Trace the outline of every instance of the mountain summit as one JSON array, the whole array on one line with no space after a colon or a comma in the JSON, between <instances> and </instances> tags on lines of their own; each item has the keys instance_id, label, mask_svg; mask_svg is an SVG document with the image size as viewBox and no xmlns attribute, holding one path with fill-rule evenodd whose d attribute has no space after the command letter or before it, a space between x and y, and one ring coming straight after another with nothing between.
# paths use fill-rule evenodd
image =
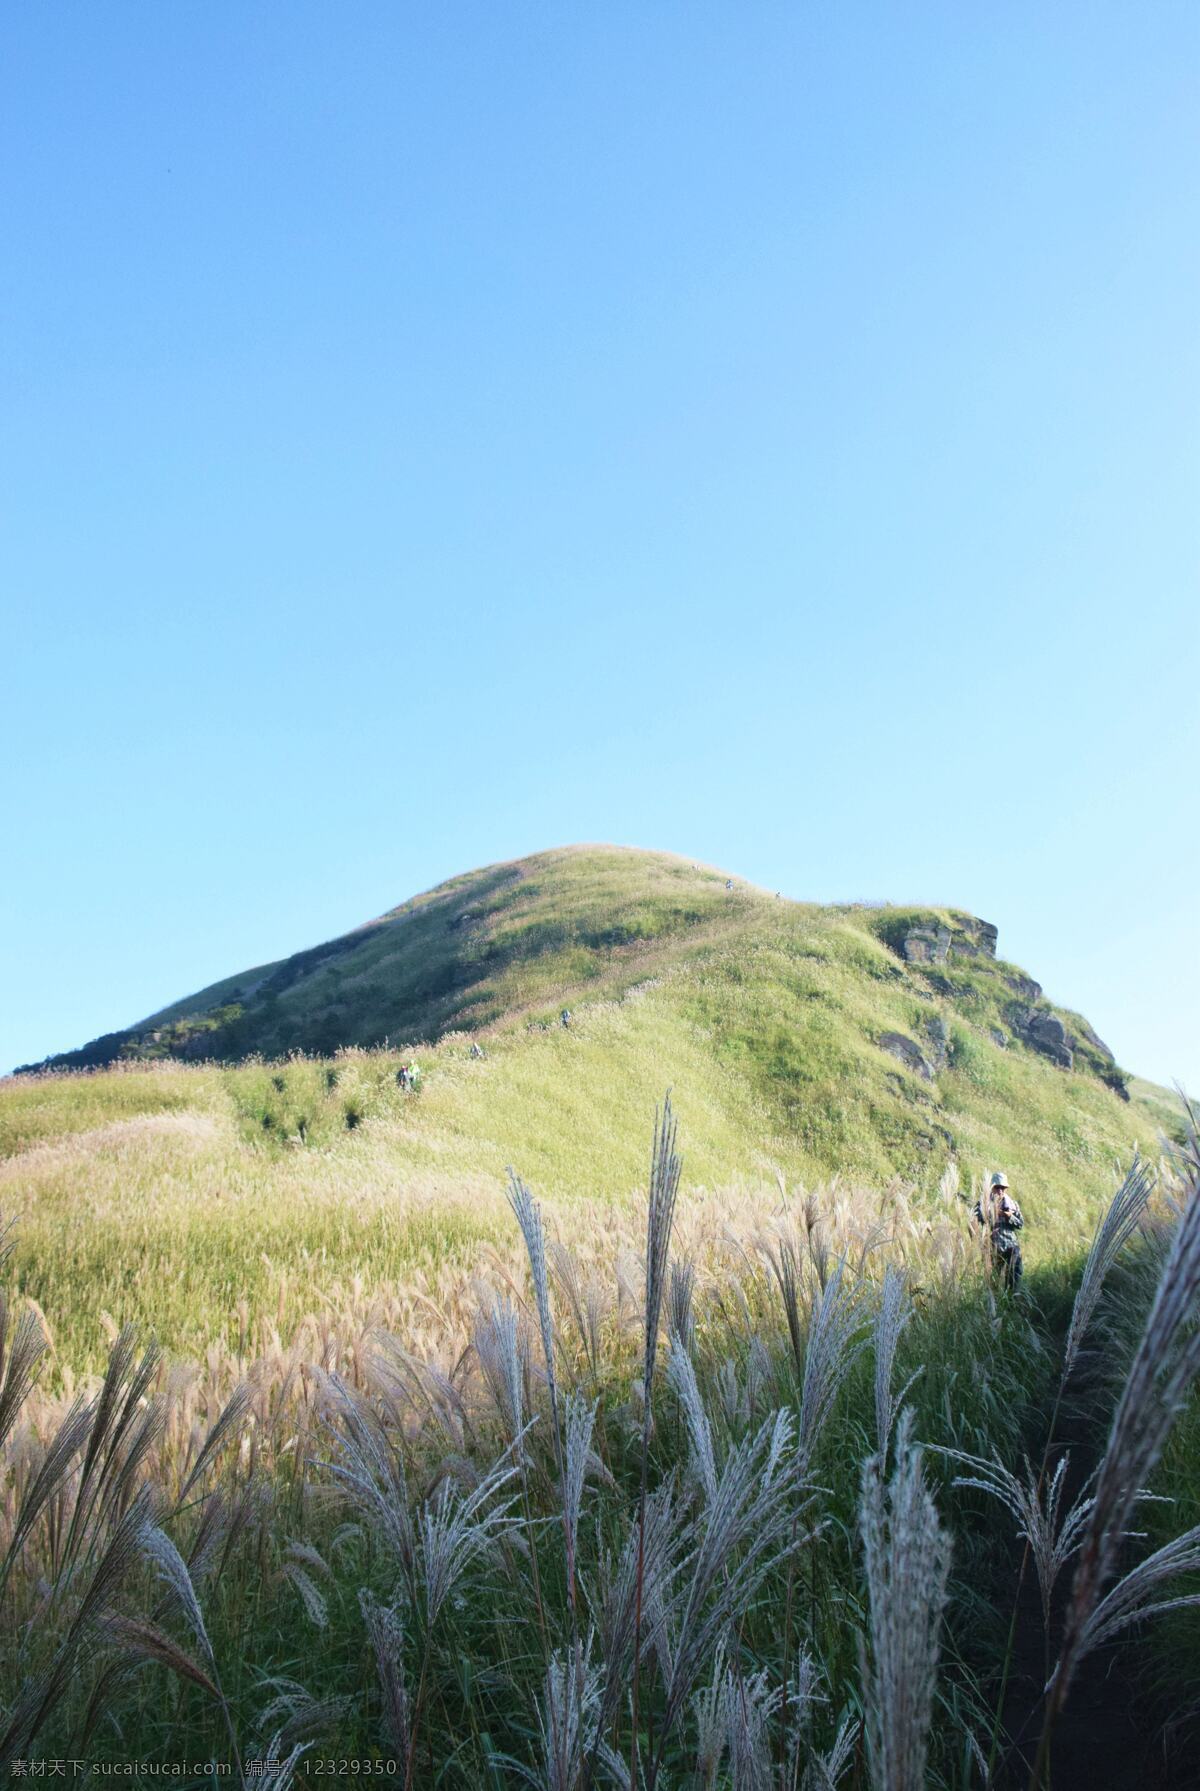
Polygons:
<instances>
[{"instance_id":1,"label":"mountain summit","mask_svg":"<svg viewBox=\"0 0 1200 1791\"><path fill-rule=\"evenodd\" d=\"M556 1033L568 1008L572 1051L536 1058L546 1099L577 1100L584 1109L654 1065L656 1078L683 1088L703 1081L722 1110L737 1111L739 1128L824 1171L899 1173L922 1180L948 1157L977 1163L1039 1154L1092 1180L1138 1144L1153 1149L1164 1112L1153 1090L1131 1081L1087 1020L1050 1002L1032 976L998 956L996 926L959 910L852 903L827 906L792 902L715 869L666 854L603 846L574 846L488 867L450 880L340 938L225 979L131 1026L37 1067L68 1070L158 1059L233 1063L247 1057L326 1056L351 1048L424 1049L456 1060L470 1037L506 1057L511 1077L539 1034Z\"/></svg>"},{"instance_id":2,"label":"mountain summit","mask_svg":"<svg viewBox=\"0 0 1200 1791\"><path fill-rule=\"evenodd\" d=\"M765 953L791 965L790 985L799 1017L806 1005L840 1006L819 972L835 963L875 985L903 988L932 1007L913 1026L864 1030L908 1069L929 1082L947 1063L951 1043L946 1014L959 1011L997 1045L1029 1048L1069 1071L1077 1065L1123 1097L1128 1085L1110 1050L1083 1019L1050 1006L1034 979L996 959L997 928L961 911L853 903L825 907L789 901L713 868L667 854L607 846L573 846L478 870L450 880L338 938L222 980L124 1029L47 1060L47 1068L97 1067L129 1059L237 1060L248 1055L331 1054L342 1048L399 1045L547 1017L542 1010L622 996L647 978L715 968L738 984L753 980Z\"/></svg>"}]
</instances>

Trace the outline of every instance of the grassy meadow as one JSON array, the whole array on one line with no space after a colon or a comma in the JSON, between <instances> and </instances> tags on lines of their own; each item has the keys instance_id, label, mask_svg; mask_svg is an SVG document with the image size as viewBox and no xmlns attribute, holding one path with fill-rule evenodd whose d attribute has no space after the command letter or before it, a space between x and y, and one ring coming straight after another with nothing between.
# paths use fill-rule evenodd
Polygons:
<instances>
[{"instance_id":1,"label":"grassy meadow","mask_svg":"<svg viewBox=\"0 0 1200 1791\"><path fill-rule=\"evenodd\" d=\"M1188 1291L1200 1278L1200 1201L1187 1163L1125 1178L1084 1266L1065 1255L1032 1266L1017 1300L998 1292L950 1169L935 1188L758 1185L701 1194L683 1183L673 1130L663 1125L640 1196L543 1208L522 1182L511 1183L488 1241L449 1246L386 1282L361 1273L290 1329L284 1306L243 1307L238 1337L187 1359L115 1334L103 1379L80 1384L63 1354L48 1355L41 1311L18 1297L4 1305L0 1427L4 1472L0 1525L0 1762L181 1760L247 1784L340 1769L414 1785L873 1786L1048 1784L1040 1687L1059 1657L1071 1664L1065 1708L1114 1674L1114 1644L1092 1636L1116 1559L1080 1617L1061 1594L1076 1555L1089 1561L1087 1467L1125 1486L1121 1407L1152 1410L1156 1372L1186 1392L1200 1361ZM1179 1716L1199 1641L1195 1613L1179 1610L1169 1647L1119 1651L1120 1684L1154 1724ZM1160 1462L1143 1448L1137 1471L1179 1479L1196 1428L1189 1405ZM1158 1505L1154 1523L1184 1576L1200 1564L1200 1543ZM168 1110L145 1120L178 1131L196 1123ZM1033 1581L1047 1586L1046 1618L1031 1620Z\"/></svg>"},{"instance_id":2,"label":"grassy meadow","mask_svg":"<svg viewBox=\"0 0 1200 1791\"><path fill-rule=\"evenodd\" d=\"M112 1323L134 1322L173 1350L234 1341L264 1314L284 1330L360 1288L378 1290L460 1269L504 1227L504 1172L516 1164L565 1225L581 1202L623 1210L644 1181L644 1117L669 1085L687 1138L691 1198L722 1200L731 1187L769 1201L779 1179L811 1186L835 1176L882 1188L895 1180L927 1196L953 1163L964 1188L1000 1164L1020 1191L1032 1261L1074 1254L1135 1148L1154 1155L1171 1111L1162 1092L1144 1083L1122 1101L1084 1054L1065 1072L1016 1039L1005 1023L1015 968L988 956L954 957L938 970L905 962L894 941L930 911L796 905L667 856L596 848L559 852L455 880L366 930L354 949L302 966L266 1006L304 1039L338 983L344 1021L361 1040L382 1030L369 1004L393 996L413 1035L313 1058L301 1055L229 1063L178 1061L148 1025L137 1054L98 1072L22 1076L0 1083L0 1211L20 1219L16 1261L23 1291L42 1306L65 1361L94 1366ZM943 1060L929 1081L878 1045L893 1032L925 1046L940 1027ZM256 971L163 1012L168 1026L255 983ZM412 1057L423 1070L418 1093L399 1088L396 1072Z\"/></svg>"},{"instance_id":3,"label":"grassy meadow","mask_svg":"<svg viewBox=\"0 0 1200 1791\"><path fill-rule=\"evenodd\" d=\"M851 1068L844 1069L847 1093L803 1134L767 1129L775 1119L751 1076L715 1057L701 1030L655 989L583 1012L570 1028L487 1039L485 1059L473 1059L461 1034L414 1054L424 1073L415 1094L395 1081L409 1054L354 1052L331 1059L224 1066L139 1066L82 1075L19 1079L0 1086L0 1211L20 1219L16 1258L23 1291L51 1315L57 1347L75 1365L94 1365L106 1344L106 1324L133 1322L172 1349L195 1350L235 1335L246 1309L285 1328L358 1286L382 1292L419 1274L434 1283L443 1265L456 1272L503 1230L505 1169L519 1163L567 1233L599 1207L624 1213L644 1182L644 1149L638 1149L656 1071L666 1069L689 1141L689 1198L725 1202L731 1190L770 1210L779 1183L814 1185L839 1172L852 1182L930 1192L953 1161L947 1149L920 1162L922 1181L889 1173L887 1146ZM1013 1105L975 1121L967 1095L955 1109L961 1134L975 1133L977 1170L960 1170L964 1192L990 1163L1005 1163L1023 1202L1031 1260L1076 1256L1100 1203L1138 1143L1153 1151L1155 1130L1146 1113L1130 1113L1102 1088L1047 1112L1047 1072L1037 1063L1003 1063ZM1022 1138L1022 1116L1043 1130Z\"/></svg>"},{"instance_id":4,"label":"grassy meadow","mask_svg":"<svg viewBox=\"0 0 1200 1791\"><path fill-rule=\"evenodd\" d=\"M1189 1686L1200 1672L1200 1625L1186 1603L1147 1626L1138 1617L1161 1583L1186 1598L1200 1563L1195 1309L1200 1229L1184 1126L1160 1089L1124 1080L1081 1019L1069 1071L1029 1048L1011 1024L1024 973L972 945L974 922L949 910L803 907L663 856L582 848L455 880L339 946L216 985L126 1036L108 1067L27 1074L0 1082L0 1215L7 1222L0 1337L0 1760L181 1761L249 1785L336 1771L417 1786L811 1791L1157 1782L1158 1759L1190 1772ZM1006 1169L1025 1212L1026 1283L1015 1300L998 1289L968 1208L994 1166ZM269 1052L284 1013L311 1050L228 1061L195 1053L248 1041ZM964 940L937 966L908 962L898 944L932 924ZM678 1131L659 1129L652 1158L647 1123L667 1086ZM331 1007L358 1042L316 1053ZM373 1007L389 990L412 1025L383 1032ZM1175 1500L1131 1514L1130 1476ZM892 1033L928 1053L916 1069L879 1042ZM1110 1713L1124 1700L1139 1718L1118 1734Z\"/></svg>"}]
</instances>

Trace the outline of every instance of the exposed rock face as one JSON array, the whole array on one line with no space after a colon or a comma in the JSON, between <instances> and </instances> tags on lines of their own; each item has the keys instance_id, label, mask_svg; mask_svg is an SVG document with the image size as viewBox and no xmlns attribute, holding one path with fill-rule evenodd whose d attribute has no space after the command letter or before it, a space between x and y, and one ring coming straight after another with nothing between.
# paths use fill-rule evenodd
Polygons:
<instances>
[{"instance_id":1,"label":"exposed rock face","mask_svg":"<svg viewBox=\"0 0 1200 1791\"><path fill-rule=\"evenodd\" d=\"M1030 1004L1041 1000L1043 993L1042 986L1033 979L1020 972L1012 972L1005 977L1005 982L1021 999Z\"/></svg>"},{"instance_id":2,"label":"exposed rock face","mask_svg":"<svg viewBox=\"0 0 1200 1791\"><path fill-rule=\"evenodd\" d=\"M1073 1066L1073 1049L1071 1040L1062 1021L1053 1015L1035 1011L1031 1016L1026 1034L1033 1046L1062 1068L1069 1069Z\"/></svg>"},{"instance_id":3,"label":"exposed rock face","mask_svg":"<svg viewBox=\"0 0 1200 1791\"><path fill-rule=\"evenodd\" d=\"M1115 1063L1115 1055L1107 1045L1096 1033L1085 1020L1079 1020L1078 1025L1078 1031L1083 1040L1095 1050L1110 1061Z\"/></svg>"},{"instance_id":4,"label":"exposed rock face","mask_svg":"<svg viewBox=\"0 0 1200 1791\"><path fill-rule=\"evenodd\" d=\"M1131 1099L1127 1075L1117 1065L1110 1049L1085 1021L1072 1014L1061 1020L1044 996L1042 986L1023 971L995 959L999 930L991 923L953 909L942 919L937 911L908 910L881 925L880 936L896 956L921 973L909 979L909 992L931 1008L953 1003L946 1011L960 1014L984 1031L1000 1049L1019 1044L1036 1051L1063 1070L1075 1069L1097 1078L1123 1100ZM898 1033L883 1034L878 1043L928 1082L952 1063L952 1043L946 1022L938 1015L919 1020L917 1041ZM988 1009L1009 990L1014 999L1004 1001L999 1017L1009 1030L994 1022Z\"/></svg>"},{"instance_id":5,"label":"exposed rock face","mask_svg":"<svg viewBox=\"0 0 1200 1791\"><path fill-rule=\"evenodd\" d=\"M966 917L962 924L954 929L951 942L951 949L954 955L965 957L995 956L999 930L994 925L973 917Z\"/></svg>"},{"instance_id":6,"label":"exposed rock face","mask_svg":"<svg viewBox=\"0 0 1200 1791\"><path fill-rule=\"evenodd\" d=\"M1061 1020L1048 1011L1013 1003L1006 1008L1005 1015L1014 1030L1023 1041L1064 1069L1071 1069L1074 1061L1074 1041Z\"/></svg>"},{"instance_id":7,"label":"exposed rock face","mask_svg":"<svg viewBox=\"0 0 1200 1791\"><path fill-rule=\"evenodd\" d=\"M901 944L902 955L910 963L935 965L945 963L950 955L971 958L996 955L997 929L989 923L967 916L951 928L934 919L910 927Z\"/></svg>"},{"instance_id":8,"label":"exposed rock face","mask_svg":"<svg viewBox=\"0 0 1200 1791\"><path fill-rule=\"evenodd\" d=\"M879 1046L895 1057L908 1068L928 1082L934 1079L934 1068L915 1041L898 1032L884 1032L878 1039Z\"/></svg>"},{"instance_id":9,"label":"exposed rock face","mask_svg":"<svg viewBox=\"0 0 1200 1791\"><path fill-rule=\"evenodd\" d=\"M1126 1103L1131 1099L1127 1073L1120 1068L1111 1049L1082 1017L1074 1016L1073 1020L1078 1037L1070 1042L1083 1052L1083 1067L1098 1075L1101 1081Z\"/></svg>"},{"instance_id":10,"label":"exposed rock face","mask_svg":"<svg viewBox=\"0 0 1200 1791\"><path fill-rule=\"evenodd\" d=\"M925 1030L929 1041L929 1057L935 1070L944 1068L948 1060L950 1041L949 1027L943 1017L935 1014L928 1017Z\"/></svg>"},{"instance_id":11,"label":"exposed rock face","mask_svg":"<svg viewBox=\"0 0 1200 1791\"><path fill-rule=\"evenodd\" d=\"M931 924L910 929L903 941L903 951L907 962L925 964L940 964L946 962L951 942L951 934L948 928L939 924Z\"/></svg>"}]
</instances>

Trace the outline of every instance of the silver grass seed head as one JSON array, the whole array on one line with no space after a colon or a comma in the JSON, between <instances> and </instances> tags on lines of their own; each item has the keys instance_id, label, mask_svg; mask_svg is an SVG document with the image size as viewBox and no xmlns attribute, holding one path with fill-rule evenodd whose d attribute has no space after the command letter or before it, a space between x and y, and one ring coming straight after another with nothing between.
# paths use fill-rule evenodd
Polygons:
<instances>
[{"instance_id":1,"label":"silver grass seed head","mask_svg":"<svg viewBox=\"0 0 1200 1791\"><path fill-rule=\"evenodd\" d=\"M662 1305L666 1283L672 1229L682 1170L682 1160L676 1149L677 1127L668 1093L657 1116L651 1164L647 1227L645 1306L645 1339L643 1376L646 1421L649 1425Z\"/></svg>"},{"instance_id":2,"label":"silver grass seed head","mask_svg":"<svg viewBox=\"0 0 1200 1791\"><path fill-rule=\"evenodd\" d=\"M924 1481L920 1448L912 1442L912 1411L906 1407L895 1429L895 1472L886 1484L878 1455L864 1463L859 1517L867 1581L869 1648L862 1652L868 1760L873 1791L923 1791L939 1654L939 1635L949 1569L950 1545Z\"/></svg>"},{"instance_id":3,"label":"silver grass seed head","mask_svg":"<svg viewBox=\"0 0 1200 1791\"><path fill-rule=\"evenodd\" d=\"M1200 1307L1200 1158L1192 1164L1147 1318L1119 1397L1106 1447L1097 1470L1091 1512L1080 1546L1064 1626L1055 1695L1059 1702L1069 1688L1076 1667L1095 1640L1094 1616L1112 1580L1134 1508L1150 1479L1178 1414L1200 1372L1200 1329L1194 1318Z\"/></svg>"},{"instance_id":4,"label":"silver grass seed head","mask_svg":"<svg viewBox=\"0 0 1200 1791\"><path fill-rule=\"evenodd\" d=\"M1154 1183L1154 1174L1137 1156L1098 1224L1076 1295L1064 1348L1062 1379L1064 1386L1074 1369L1085 1337L1093 1321L1107 1275L1117 1257L1142 1223Z\"/></svg>"}]
</instances>

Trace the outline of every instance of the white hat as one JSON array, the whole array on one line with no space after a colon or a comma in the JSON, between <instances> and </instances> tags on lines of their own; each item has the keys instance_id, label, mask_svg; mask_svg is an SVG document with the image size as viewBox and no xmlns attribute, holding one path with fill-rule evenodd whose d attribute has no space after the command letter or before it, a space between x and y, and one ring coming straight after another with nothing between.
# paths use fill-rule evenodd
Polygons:
<instances>
[{"instance_id":1,"label":"white hat","mask_svg":"<svg viewBox=\"0 0 1200 1791\"><path fill-rule=\"evenodd\" d=\"M990 1185L992 1189L1007 1189L1009 1185L1006 1175L999 1170L992 1175Z\"/></svg>"}]
</instances>

